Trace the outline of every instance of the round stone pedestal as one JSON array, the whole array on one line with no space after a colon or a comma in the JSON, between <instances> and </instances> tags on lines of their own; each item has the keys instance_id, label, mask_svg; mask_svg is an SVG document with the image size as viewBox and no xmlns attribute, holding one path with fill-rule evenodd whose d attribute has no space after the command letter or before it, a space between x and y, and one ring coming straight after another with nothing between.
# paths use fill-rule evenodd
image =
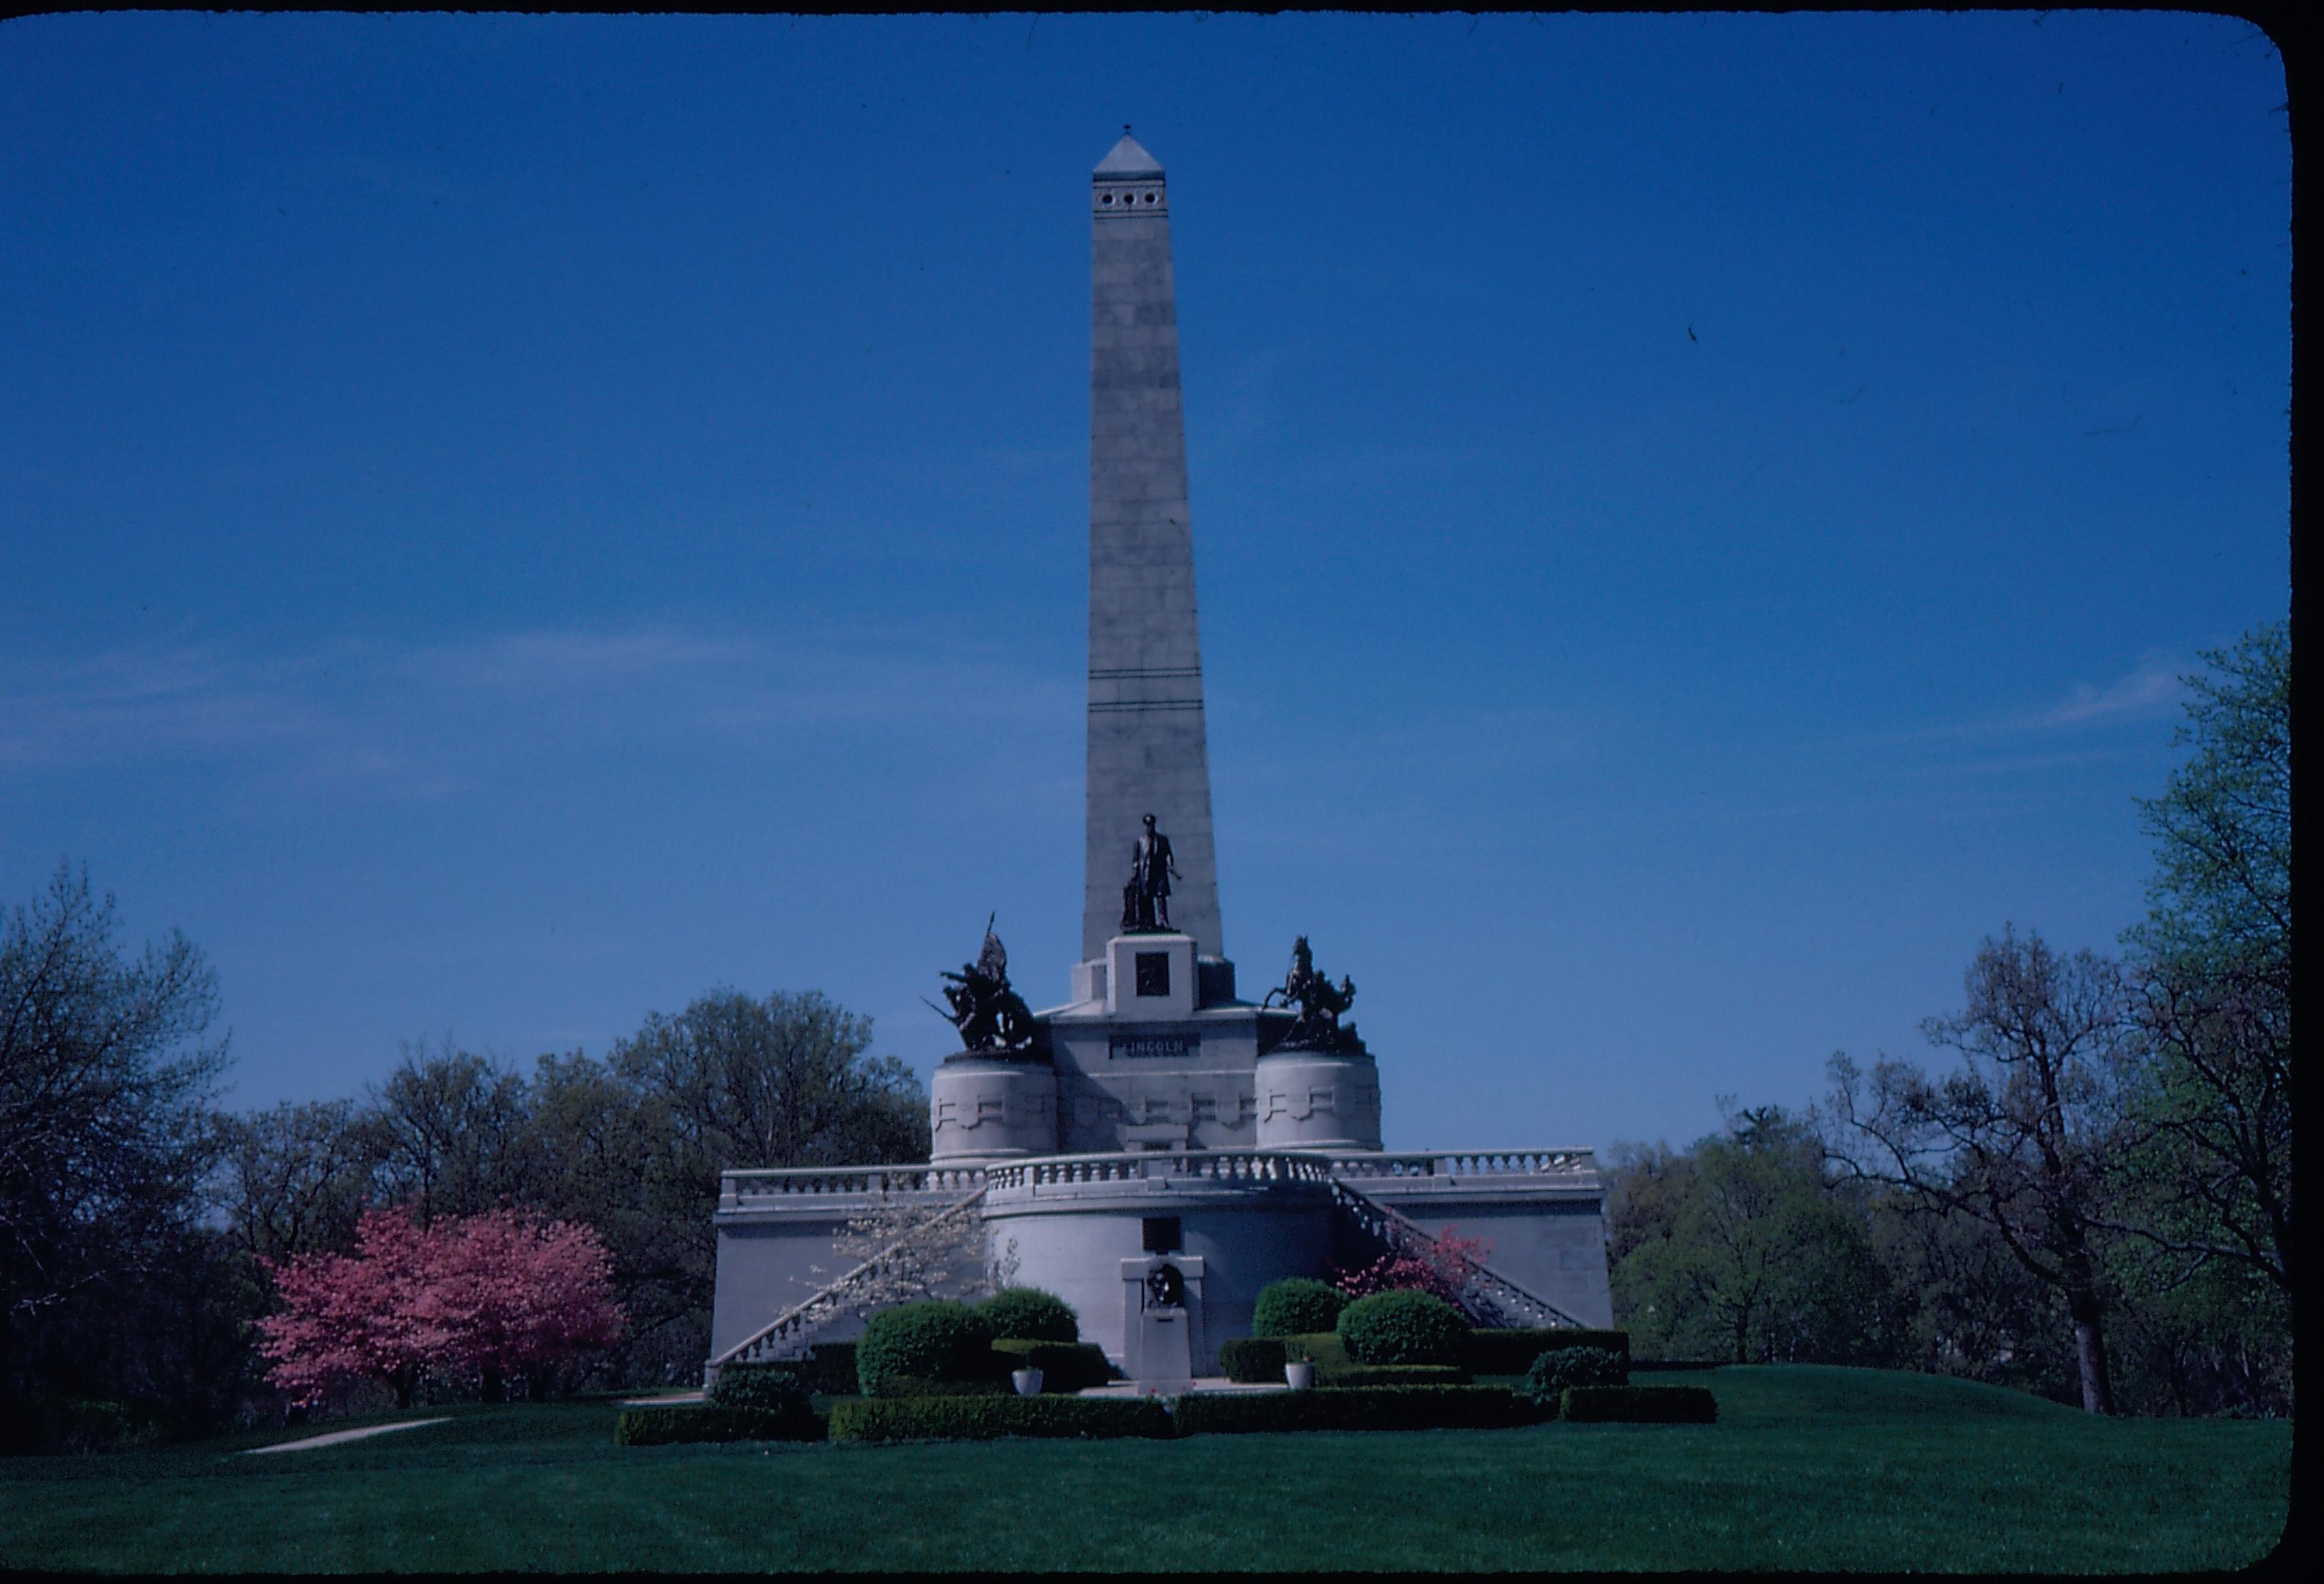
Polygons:
<instances>
[{"instance_id":1,"label":"round stone pedestal","mask_svg":"<svg viewBox=\"0 0 2324 1584\"><path fill-rule=\"evenodd\" d=\"M1256 1063L1257 1138L1259 1148L1379 1150L1380 1144L1380 1104L1377 1068L1370 1052L1334 1053L1295 1050L1261 1056Z\"/></svg>"},{"instance_id":2,"label":"round stone pedestal","mask_svg":"<svg viewBox=\"0 0 2324 1584\"><path fill-rule=\"evenodd\" d=\"M932 1163L981 1162L1055 1153L1059 1146L1056 1071L1048 1061L1007 1061L963 1053L942 1061L931 1081Z\"/></svg>"}]
</instances>

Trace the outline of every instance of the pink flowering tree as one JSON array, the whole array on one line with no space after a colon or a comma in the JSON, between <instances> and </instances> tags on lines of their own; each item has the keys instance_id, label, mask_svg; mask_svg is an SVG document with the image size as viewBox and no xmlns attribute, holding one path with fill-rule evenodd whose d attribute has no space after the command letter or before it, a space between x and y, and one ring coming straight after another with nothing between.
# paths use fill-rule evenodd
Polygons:
<instances>
[{"instance_id":1,"label":"pink flowering tree","mask_svg":"<svg viewBox=\"0 0 2324 1584\"><path fill-rule=\"evenodd\" d=\"M627 1320L613 1295L611 1260L592 1229L514 1209L439 1220L423 1230L401 1209L364 1213L352 1255L313 1255L270 1264L284 1308L257 1322L271 1381L297 1403L313 1405L334 1382L352 1378L383 1379L406 1408L423 1369L474 1369L480 1375L487 1401L500 1401L511 1372L537 1373L620 1339Z\"/></svg>"},{"instance_id":2,"label":"pink flowering tree","mask_svg":"<svg viewBox=\"0 0 2324 1584\"><path fill-rule=\"evenodd\" d=\"M259 1354L272 1361L269 1378L298 1404L317 1405L331 1383L348 1378L378 1378L392 1386L400 1407L409 1407L420 1368L442 1355L449 1339L424 1303L442 1251L442 1231L418 1228L402 1209L364 1211L359 1221L354 1254L313 1254L267 1263L283 1302L282 1311L257 1320Z\"/></svg>"},{"instance_id":3,"label":"pink flowering tree","mask_svg":"<svg viewBox=\"0 0 2324 1584\"><path fill-rule=\"evenodd\" d=\"M627 1319L613 1294L612 1260L593 1229L576 1223L547 1221L527 1210L505 1209L458 1221L449 1232L425 1307L450 1338L450 1361L480 1373L484 1401L503 1401L508 1376L520 1373L538 1382L541 1373L621 1339Z\"/></svg>"},{"instance_id":4,"label":"pink flowering tree","mask_svg":"<svg viewBox=\"0 0 2324 1584\"><path fill-rule=\"evenodd\" d=\"M1387 1254L1363 1265L1341 1267L1333 1274L1333 1283L1351 1299L1389 1291L1408 1290L1427 1292L1462 1308L1470 1280L1470 1266L1482 1261L1491 1246L1488 1238L1461 1237L1449 1225L1441 1234L1406 1245L1405 1251Z\"/></svg>"}]
</instances>

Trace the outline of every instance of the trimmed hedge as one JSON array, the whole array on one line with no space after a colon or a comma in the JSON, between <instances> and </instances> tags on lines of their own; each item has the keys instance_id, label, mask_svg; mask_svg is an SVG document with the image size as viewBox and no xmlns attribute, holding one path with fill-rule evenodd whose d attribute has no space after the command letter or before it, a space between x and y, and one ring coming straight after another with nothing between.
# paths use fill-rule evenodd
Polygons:
<instances>
[{"instance_id":1,"label":"trimmed hedge","mask_svg":"<svg viewBox=\"0 0 2324 1584\"><path fill-rule=\"evenodd\" d=\"M1711 1391L1699 1386L1623 1386L1573 1387L1562 1394L1562 1415L1571 1422L1586 1422L1715 1423L1718 1405Z\"/></svg>"},{"instance_id":2,"label":"trimmed hedge","mask_svg":"<svg viewBox=\"0 0 2324 1584\"><path fill-rule=\"evenodd\" d=\"M1286 1339L1278 1337L1256 1337L1228 1339L1219 1348L1220 1368L1229 1381L1240 1384L1266 1384L1284 1381L1286 1358Z\"/></svg>"},{"instance_id":3,"label":"trimmed hedge","mask_svg":"<svg viewBox=\"0 0 2324 1584\"><path fill-rule=\"evenodd\" d=\"M1441 1428L1505 1428L1540 1422L1549 1415L1502 1387L1446 1385L1362 1386L1324 1391L1260 1394L1190 1394L1178 1398L1176 1417L1179 1434L1281 1431L1406 1430Z\"/></svg>"},{"instance_id":4,"label":"trimmed hedge","mask_svg":"<svg viewBox=\"0 0 2324 1584\"><path fill-rule=\"evenodd\" d=\"M750 1407L687 1406L629 1408L619 1414L613 1438L618 1445L635 1446L753 1440L820 1440L826 1438L825 1423L800 1397L793 1409L777 1410Z\"/></svg>"},{"instance_id":5,"label":"trimmed hedge","mask_svg":"<svg viewBox=\"0 0 2324 1584\"><path fill-rule=\"evenodd\" d=\"M1479 1329L1471 1332L1466 1356L1470 1369L1479 1375L1523 1375L1542 1353L1567 1348L1586 1347L1603 1349L1628 1359L1629 1334L1623 1330L1564 1328L1531 1328L1527 1329Z\"/></svg>"},{"instance_id":6,"label":"trimmed hedge","mask_svg":"<svg viewBox=\"0 0 2324 1584\"><path fill-rule=\"evenodd\" d=\"M1341 1312L1335 1328L1353 1362L1370 1365L1424 1365L1457 1366L1462 1363L1471 1332L1467 1320L1451 1304L1434 1295L1407 1289L1373 1294L1352 1301Z\"/></svg>"},{"instance_id":7,"label":"trimmed hedge","mask_svg":"<svg viewBox=\"0 0 2324 1584\"><path fill-rule=\"evenodd\" d=\"M1038 1288L1013 1287L1001 1289L975 1307L994 1337L1073 1344L1079 1340L1077 1313L1057 1295Z\"/></svg>"},{"instance_id":8,"label":"trimmed hedge","mask_svg":"<svg viewBox=\"0 0 2324 1584\"><path fill-rule=\"evenodd\" d=\"M1014 1394L1014 1387L1007 1374L1014 1365L995 1354L991 1374L974 1378L936 1378L894 1373L884 1377L882 1389L876 1394L884 1399L910 1399L948 1397L980 1397Z\"/></svg>"},{"instance_id":9,"label":"trimmed hedge","mask_svg":"<svg viewBox=\"0 0 2324 1584\"><path fill-rule=\"evenodd\" d=\"M801 1368L795 1365L736 1363L724 1366L706 1396L709 1403L719 1407L752 1408L782 1411L806 1399L808 1390Z\"/></svg>"},{"instance_id":10,"label":"trimmed hedge","mask_svg":"<svg viewBox=\"0 0 2324 1584\"><path fill-rule=\"evenodd\" d=\"M807 1384L813 1392L828 1396L854 1395L860 1389L854 1341L812 1344L807 1360L802 1361Z\"/></svg>"},{"instance_id":11,"label":"trimmed hedge","mask_svg":"<svg viewBox=\"0 0 2324 1584\"><path fill-rule=\"evenodd\" d=\"M1006 1390L1005 1376L990 1347L994 1337L983 1317L965 1303L936 1300L908 1303L872 1315L854 1349L859 1384L863 1396L925 1395L931 1387L969 1387L998 1382Z\"/></svg>"},{"instance_id":12,"label":"trimmed hedge","mask_svg":"<svg viewBox=\"0 0 2324 1584\"><path fill-rule=\"evenodd\" d=\"M1326 1371L1319 1367L1315 1381L1318 1387L1335 1390L1383 1386L1465 1385L1471 1384L1471 1371L1458 1366L1407 1365L1372 1366L1352 1365Z\"/></svg>"},{"instance_id":13,"label":"trimmed hedge","mask_svg":"<svg viewBox=\"0 0 2324 1584\"><path fill-rule=\"evenodd\" d=\"M1054 1396L1046 1394L1036 1397L863 1398L835 1404L828 1431L832 1440L881 1443L920 1440L990 1440L1010 1436L1046 1438L1167 1438L1173 1434L1172 1418L1160 1403L1149 1399Z\"/></svg>"},{"instance_id":14,"label":"trimmed hedge","mask_svg":"<svg viewBox=\"0 0 2324 1584\"><path fill-rule=\"evenodd\" d=\"M1310 1278L1287 1278L1267 1284L1259 1294L1254 1307L1253 1329L1256 1338L1272 1339L1333 1330L1350 1300L1328 1283Z\"/></svg>"},{"instance_id":15,"label":"trimmed hedge","mask_svg":"<svg viewBox=\"0 0 2324 1584\"><path fill-rule=\"evenodd\" d=\"M991 1343L994 1352L1004 1355L1006 1368L1034 1367L1043 1371L1043 1394L1069 1394L1113 1380L1115 1371L1100 1346L1087 1343L1066 1343L1010 1337Z\"/></svg>"},{"instance_id":16,"label":"trimmed hedge","mask_svg":"<svg viewBox=\"0 0 2324 1584\"><path fill-rule=\"evenodd\" d=\"M1286 1379L1283 1365L1303 1354L1315 1366L1315 1385L1331 1388L1399 1385L1468 1385L1471 1373L1460 1366L1372 1366L1352 1362L1341 1337L1330 1331L1284 1338L1239 1339L1223 1343L1220 1349L1221 1370L1230 1380L1241 1384L1280 1384Z\"/></svg>"}]
</instances>

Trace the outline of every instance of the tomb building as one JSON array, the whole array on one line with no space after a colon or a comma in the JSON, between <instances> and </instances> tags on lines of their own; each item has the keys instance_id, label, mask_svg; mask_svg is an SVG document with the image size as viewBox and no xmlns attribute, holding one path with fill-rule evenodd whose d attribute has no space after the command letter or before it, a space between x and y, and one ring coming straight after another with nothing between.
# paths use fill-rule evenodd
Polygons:
<instances>
[{"instance_id":1,"label":"tomb building","mask_svg":"<svg viewBox=\"0 0 2324 1584\"><path fill-rule=\"evenodd\" d=\"M991 1258L1019 1283L1056 1292L1126 1376L1167 1389L1215 1371L1218 1344L1250 1331L1261 1287L1410 1249L1449 1227L1486 1241L1482 1258L1460 1260L1463 1304L1485 1324L1603 1327L1611 1324L1600 1181L1589 1149L1551 1146L1384 1152L1379 1061L1347 1020L1354 988L1318 972L1303 938L1282 985L1249 1000L1224 950L1213 842L1165 171L1127 132L1092 174L1093 265L1087 738L1083 942L1065 1003L1034 1014L1014 995L997 940L947 989L964 1046L933 1075L929 1161L838 1169L765 1169L742 1162L722 1174L710 1375L729 1362L785 1358L861 1330L868 1278L840 1268L834 1242L848 1221L881 1208L975 1222Z\"/></svg>"}]
</instances>

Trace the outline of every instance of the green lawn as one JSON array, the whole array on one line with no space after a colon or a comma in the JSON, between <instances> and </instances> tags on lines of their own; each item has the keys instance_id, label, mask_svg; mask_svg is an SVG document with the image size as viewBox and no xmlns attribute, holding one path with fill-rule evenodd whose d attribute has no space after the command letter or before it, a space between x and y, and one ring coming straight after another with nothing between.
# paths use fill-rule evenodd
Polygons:
<instances>
[{"instance_id":1,"label":"green lawn","mask_svg":"<svg viewBox=\"0 0 2324 1584\"><path fill-rule=\"evenodd\" d=\"M1193 1437L1181 1441L1007 1442L973 1445L615 1448L613 1403L423 1410L450 1422L320 1450L244 1458L240 1449L317 1432L275 1431L184 1448L93 1457L0 1460L0 1567L230 1570L941 1569L1785 1569L2084 1571L2237 1568L2269 1551L2287 1518L2291 1427L2282 1422L2101 1421L2017 1394L1923 1377L1807 1366L1687 1375L1719 1394L1721 1422L1707 1427L1550 1425L1515 1431Z\"/></svg>"}]
</instances>

